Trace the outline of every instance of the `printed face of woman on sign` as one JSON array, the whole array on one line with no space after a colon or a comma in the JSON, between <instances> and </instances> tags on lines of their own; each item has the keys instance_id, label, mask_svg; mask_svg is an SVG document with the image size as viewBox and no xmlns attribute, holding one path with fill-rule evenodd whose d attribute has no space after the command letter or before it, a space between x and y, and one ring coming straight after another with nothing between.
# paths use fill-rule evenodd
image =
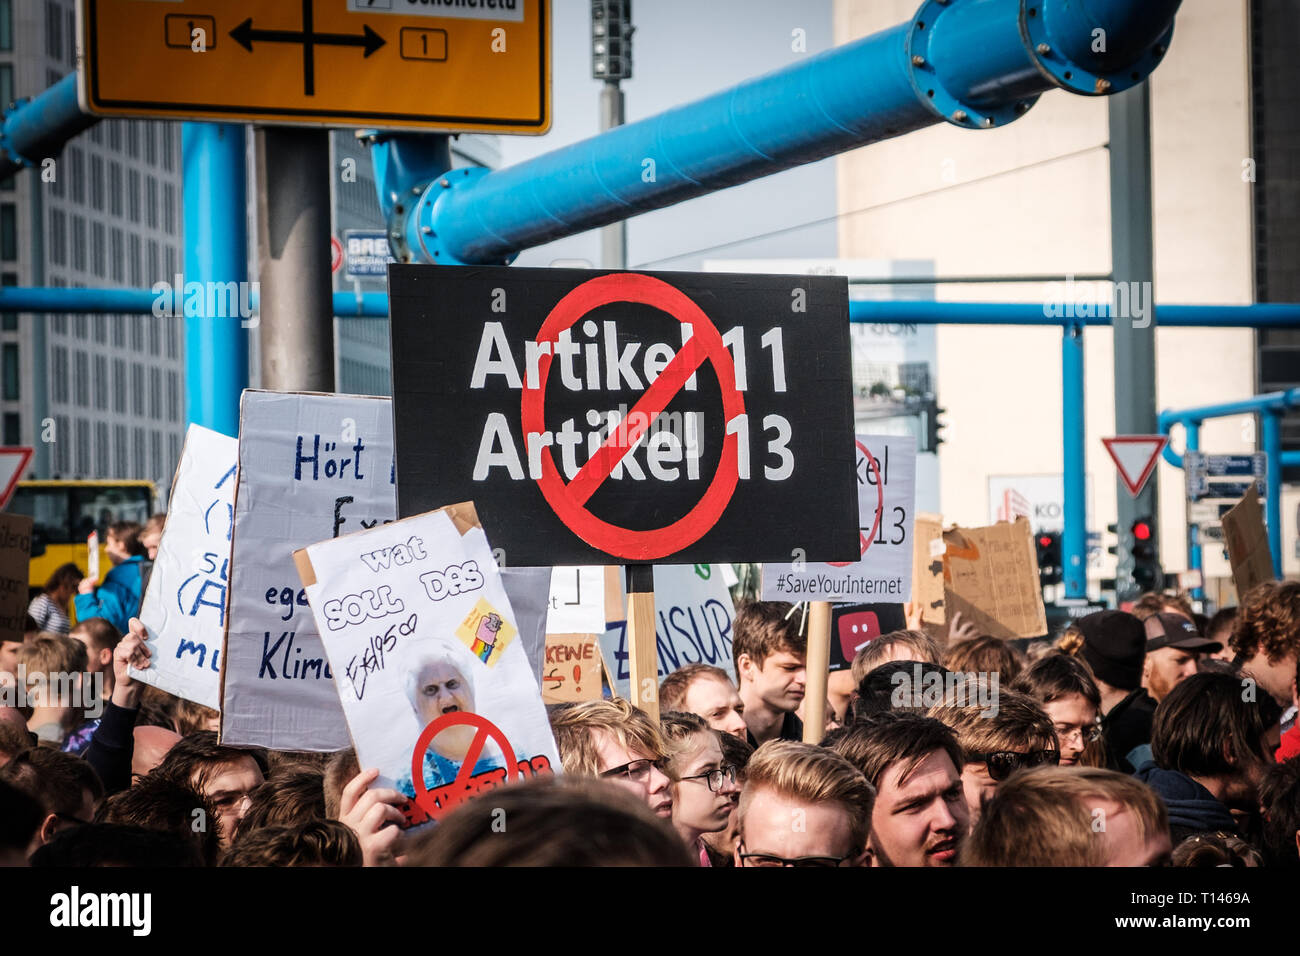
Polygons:
<instances>
[{"instance_id":1,"label":"printed face of woman on sign","mask_svg":"<svg viewBox=\"0 0 1300 956\"><path fill-rule=\"evenodd\" d=\"M472 684L450 654L444 652L431 655L415 670L413 702L422 728L443 715L459 712L474 712L474 693ZM438 733L432 742L432 749L448 760L462 761L476 733L476 728L466 725L456 725Z\"/></svg>"}]
</instances>

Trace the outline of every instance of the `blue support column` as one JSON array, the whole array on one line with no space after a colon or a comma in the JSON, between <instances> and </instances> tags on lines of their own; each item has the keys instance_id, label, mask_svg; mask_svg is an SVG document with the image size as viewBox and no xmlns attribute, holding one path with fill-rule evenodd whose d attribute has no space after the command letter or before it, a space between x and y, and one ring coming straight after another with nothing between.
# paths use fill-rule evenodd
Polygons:
<instances>
[{"instance_id":1,"label":"blue support column","mask_svg":"<svg viewBox=\"0 0 1300 956\"><path fill-rule=\"evenodd\" d=\"M1199 531L1196 525L1189 523L1187 527L1188 541L1188 564L1189 570L1203 571L1203 561L1202 546L1199 540ZM1185 452L1200 452L1199 440L1200 422L1184 422L1185 442ZM1204 592L1202 587L1192 589L1191 596L1198 601L1204 599Z\"/></svg>"},{"instance_id":2,"label":"blue support column","mask_svg":"<svg viewBox=\"0 0 1300 956\"><path fill-rule=\"evenodd\" d=\"M217 283L247 283L245 127L231 124L184 123L182 127L184 230L184 282L198 282L203 293L190 302L183 289L174 290L178 302L185 302L187 420L235 437L238 433L240 395L248 383L248 332L237 309L233 315L208 314L208 304L222 297L208 292Z\"/></svg>"},{"instance_id":3,"label":"blue support column","mask_svg":"<svg viewBox=\"0 0 1300 956\"><path fill-rule=\"evenodd\" d=\"M1064 525L1061 541L1065 594L1066 598L1085 598L1087 594L1087 568L1085 403L1084 350L1083 325L1070 323L1062 329L1062 394Z\"/></svg>"},{"instance_id":4,"label":"blue support column","mask_svg":"<svg viewBox=\"0 0 1300 956\"><path fill-rule=\"evenodd\" d=\"M1281 542L1282 538L1281 517L1281 444L1281 410L1275 407L1260 411L1263 449L1267 457L1267 499L1265 507L1265 516L1274 575L1280 579L1282 573Z\"/></svg>"}]
</instances>

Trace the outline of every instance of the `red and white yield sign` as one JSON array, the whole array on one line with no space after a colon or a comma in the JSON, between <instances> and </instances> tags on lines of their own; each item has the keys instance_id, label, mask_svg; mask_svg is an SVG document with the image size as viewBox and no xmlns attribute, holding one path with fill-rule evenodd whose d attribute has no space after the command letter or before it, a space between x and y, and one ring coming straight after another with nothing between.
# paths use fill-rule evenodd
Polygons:
<instances>
[{"instance_id":1,"label":"red and white yield sign","mask_svg":"<svg viewBox=\"0 0 1300 956\"><path fill-rule=\"evenodd\" d=\"M7 506L22 475L31 459L34 449L27 446L12 446L8 447L0 447L0 511Z\"/></svg>"},{"instance_id":2,"label":"red and white yield sign","mask_svg":"<svg viewBox=\"0 0 1300 956\"><path fill-rule=\"evenodd\" d=\"M1115 464L1121 479L1133 497L1137 497L1155 469L1159 457L1169 439L1164 435L1130 435L1101 439Z\"/></svg>"}]
</instances>

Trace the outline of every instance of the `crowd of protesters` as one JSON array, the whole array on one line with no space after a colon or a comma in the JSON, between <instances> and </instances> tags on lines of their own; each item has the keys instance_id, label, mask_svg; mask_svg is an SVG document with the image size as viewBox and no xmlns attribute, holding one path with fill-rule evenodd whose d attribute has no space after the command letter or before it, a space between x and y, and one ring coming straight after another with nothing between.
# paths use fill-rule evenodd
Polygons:
<instances>
[{"instance_id":1,"label":"crowd of protesters","mask_svg":"<svg viewBox=\"0 0 1300 956\"><path fill-rule=\"evenodd\" d=\"M564 773L497 788L489 799L468 800L432 825L402 830L407 796L375 785L379 771L360 767L352 750L323 754L239 749L218 743L219 713L144 685L129 672L150 665L145 631L137 619L142 565L157 549L138 524L110 527L107 546L114 566L103 584L84 578L75 566L60 567L34 601L24 640L0 643L0 680L29 682L23 706L0 705L0 865L367 866L401 865L962 866L1300 866L1300 724L1296 723L1300 582L1264 583L1240 603L1206 620L1180 595L1148 593L1128 611L1102 611L1077 620L1056 641L1011 642L980 634L967 624L893 632L869 642L846 669L829 674L825 733L806 735L802 714L807 681L802 617L784 603L744 603L731 630L736 682L721 668L693 663L662 679L658 720L617 697L548 707ZM36 675L73 674L95 694L56 693ZM75 627L65 612L75 594Z\"/></svg>"}]
</instances>

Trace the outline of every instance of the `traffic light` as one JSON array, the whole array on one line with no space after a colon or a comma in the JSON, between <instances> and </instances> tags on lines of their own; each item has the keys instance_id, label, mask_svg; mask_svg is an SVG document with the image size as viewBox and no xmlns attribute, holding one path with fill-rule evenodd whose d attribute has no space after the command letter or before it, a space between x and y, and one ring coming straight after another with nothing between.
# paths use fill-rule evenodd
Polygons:
<instances>
[{"instance_id":1,"label":"traffic light","mask_svg":"<svg viewBox=\"0 0 1300 956\"><path fill-rule=\"evenodd\" d=\"M1154 523L1148 516L1134 520L1130 528L1132 562L1132 577L1135 585L1140 592L1148 592L1162 587L1164 576L1158 560L1154 535Z\"/></svg>"},{"instance_id":2,"label":"traffic light","mask_svg":"<svg viewBox=\"0 0 1300 956\"><path fill-rule=\"evenodd\" d=\"M592 71L594 79L613 80L630 79L632 74L631 37L634 29L631 20L631 0L592 0L591 30L592 34Z\"/></svg>"},{"instance_id":3,"label":"traffic light","mask_svg":"<svg viewBox=\"0 0 1300 956\"><path fill-rule=\"evenodd\" d=\"M1036 537L1036 544L1040 581L1041 586L1055 585L1061 583L1063 576L1063 570L1060 532L1040 532Z\"/></svg>"},{"instance_id":4,"label":"traffic light","mask_svg":"<svg viewBox=\"0 0 1300 956\"><path fill-rule=\"evenodd\" d=\"M924 442L918 450L924 452L938 452L938 447L944 440L940 435L940 430L944 427L944 423L939 420L939 416L946 413L946 409L937 405L937 401L931 397L922 407L921 414L924 419L925 425L923 432Z\"/></svg>"}]
</instances>

